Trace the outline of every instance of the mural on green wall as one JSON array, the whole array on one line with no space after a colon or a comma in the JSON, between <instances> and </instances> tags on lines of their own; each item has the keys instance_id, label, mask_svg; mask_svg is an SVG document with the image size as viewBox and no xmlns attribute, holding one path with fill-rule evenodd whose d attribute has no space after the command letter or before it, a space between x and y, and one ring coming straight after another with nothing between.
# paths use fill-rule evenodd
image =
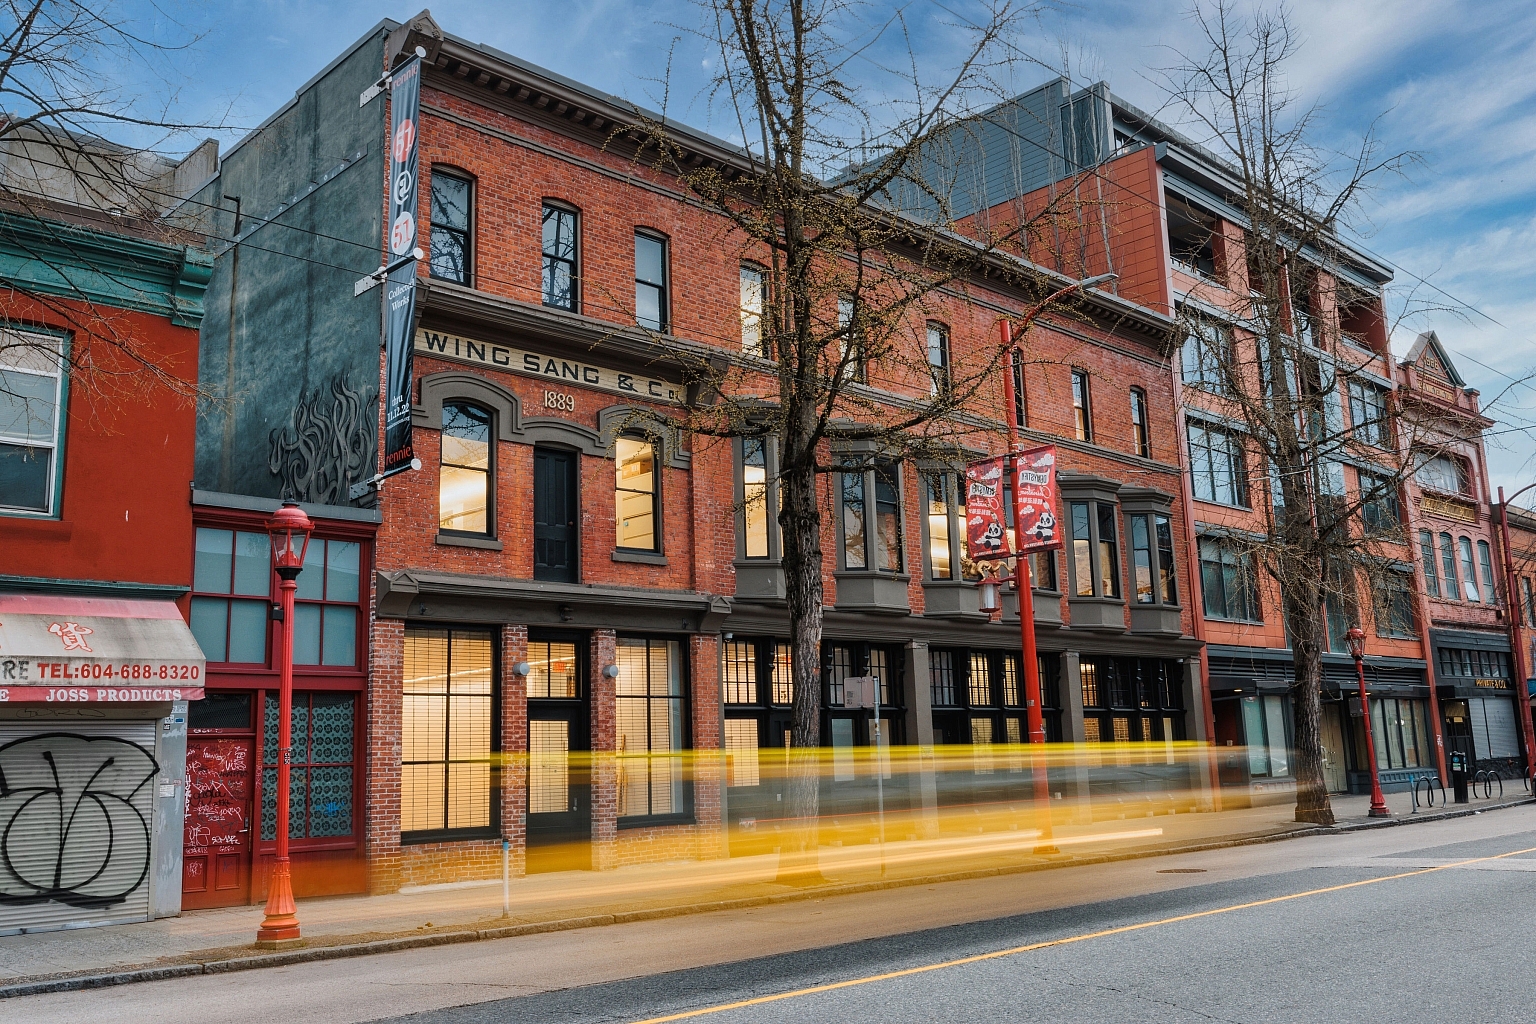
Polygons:
<instances>
[{"instance_id":1,"label":"mural on green wall","mask_svg":"<svg viewBox=\"0 0 1536 1024\"><path fill-rule=\"evenodd\" d=\"M329 382L300 397L286 426L271 430L269 469L281 482L283 494L304 502L337 505L349 503L349 486L376 475L377 388L349 388L344 374L338 373Z\"/></svg>"}]
</instances>

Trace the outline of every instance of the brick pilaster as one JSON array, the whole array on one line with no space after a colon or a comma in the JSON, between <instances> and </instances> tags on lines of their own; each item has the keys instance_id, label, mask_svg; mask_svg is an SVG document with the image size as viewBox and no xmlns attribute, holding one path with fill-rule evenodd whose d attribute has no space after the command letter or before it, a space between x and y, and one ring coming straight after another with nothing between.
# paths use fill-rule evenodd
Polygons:
<instances>
[{"instance_id":1,"label":"brick pilaster","mask_svg":"<svg viewBox=\"0 0 1536 1024\"><path fill-rule=\"evenodd\" d=\"M528 755L528 717L526 693L526 677L515 672L513 668L527 659L527 629L525 625L507 624L501 629L500 708L502 767L500 778L500 820L502 837L510 842L511 874L521 877L526 871L526 816Z\"/></svg>"},{"instance_id":2,"label":"brick pilaster","mask_svg":"<svg viewBox=\"0 0 1536 1024\"><path fill-rule=\"evenodd\" d=\"M365 845L368 868L368 891L372 893L393 892L400 887L401 751L404 623L398 620L374 619L370 651L370 674L367 695L367 764Z\"/></svg>"},{"instance_id":3,"label":"brick pilaster","mask_svg":"<svg viewBox=\"0 0 1536 1024\"><path fill-rule=\"evenodd\" d=\"M618 798L616 764L613 756L616 742L615 680L604 673L604 669L616 663L616 633L612 629L592 632L590 640L591 745L593 754L591 828L593 869L602 870L617 866L615 846Z\"/></svg>"}]
</instances>

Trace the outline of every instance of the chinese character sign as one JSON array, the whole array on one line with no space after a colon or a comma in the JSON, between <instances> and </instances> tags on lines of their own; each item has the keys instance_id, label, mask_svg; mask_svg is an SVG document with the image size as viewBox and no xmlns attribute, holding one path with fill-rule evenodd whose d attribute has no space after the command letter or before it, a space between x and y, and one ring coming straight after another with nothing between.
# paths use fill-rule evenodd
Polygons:
<instances>
[{"instance_id":1,"label":"chinese character sign","mask_svg":"<svg viewBox=\"0 0 1536 1024\"><path fill-rule=\"evenodd\" d=\"M965 503L967 548L970 557L979 561L995 560L1013 555L1007 527L1004 491L1004 459L1000 457L969 464L966 469Z\"/></svg>"},{"instance_id":2,"label":"chinese character sign","mask_svg":"<svg viewBox=\"0 0 1536 1024\"><path fill-rule=\"evenodd\" d=\"M1018 501L1018 546L1020 553L1059 548L1063 544L1056 512L1058 508L1056 446L1043 446L1021 452L1017 455Z\"/></svg>"}]
</instances>

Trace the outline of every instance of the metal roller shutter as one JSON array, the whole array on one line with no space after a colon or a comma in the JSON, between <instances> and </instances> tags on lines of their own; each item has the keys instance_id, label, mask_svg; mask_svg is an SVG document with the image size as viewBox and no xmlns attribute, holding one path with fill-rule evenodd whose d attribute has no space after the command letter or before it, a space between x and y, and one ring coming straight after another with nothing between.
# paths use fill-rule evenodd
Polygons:
<instances>
[{"instance_id":1,"label":"metal roller shutter","mask_svg":"<svg viewBox=\"0 0 1536 1024\"><path fill-rule=\"evenodd\" d=\"M0 723L0 934L147 920L148 916L152 810L158 766L155 758L156 722L150 721Z\"/></svg>"}]
</instances>

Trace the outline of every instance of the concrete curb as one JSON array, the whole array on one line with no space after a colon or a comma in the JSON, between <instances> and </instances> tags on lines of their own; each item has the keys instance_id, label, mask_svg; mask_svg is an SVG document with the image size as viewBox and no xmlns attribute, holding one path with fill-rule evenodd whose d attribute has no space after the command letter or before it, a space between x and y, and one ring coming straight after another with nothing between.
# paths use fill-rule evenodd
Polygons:
<instances>
[{"instance_id":1,"label":"concrete curb","mask_svg":"<svg viewBox=\"0 0 1536 1024\"><path fill-rule=\"evenodd\" d=\"M1071 856L1056 860L895 879L806 888L792 892L476 929L469 929L299 949L200 962L125 969L121 971L20 981L0 986L0 999L174 979L205 974L219 974L431 947L739 909L914 886L1200 852L1276 842L1309 836L1330 835L1457 818L1533 803L1531 796L1517 800L1340 825L1305 827L1278 833L1216 840L1175 847L1086 856Z\"/></svg>"}]
</instances>

